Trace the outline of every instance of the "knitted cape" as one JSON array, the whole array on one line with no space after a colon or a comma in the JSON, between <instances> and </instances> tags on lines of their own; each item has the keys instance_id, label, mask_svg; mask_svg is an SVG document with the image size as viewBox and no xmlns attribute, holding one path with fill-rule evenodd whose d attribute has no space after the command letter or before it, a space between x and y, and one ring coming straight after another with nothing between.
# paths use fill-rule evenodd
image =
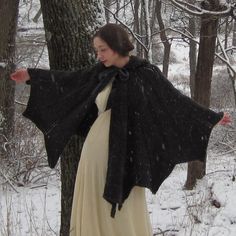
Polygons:
<instances>
[{"instance_id":1,"label":"knitted cape","mask_svg":"<svg viewBox=\"0 0 236 236\"><path fill-rule=\"evenodd\" d=\"M129 63L121 69L114 67L107 68L99 63L89 69L71 72L67 71L61 71L34 69L28 69L30 76L31 91L27 107L23 115L33 121L44 134L45 142L49 165L52 169L56 164L59 157L71 136L78 134L86 136L89 129L97 117L97 108L95 102L96 96L108 83L111 79L115 77L106 109L111 108L111 115L109 139L108 167L103 197L112 204L111 216L115 217L116 205L120 208L134 186L140 186L149 188L153 194L157 192L158 188L171 172L176 164L196 160L204 161L206 157L206 152L211 130L223 117L223 112L217 113L201 106L179 91L166 79L158 68L145 60L131 56Z\"/></svg>"}]
</instances>

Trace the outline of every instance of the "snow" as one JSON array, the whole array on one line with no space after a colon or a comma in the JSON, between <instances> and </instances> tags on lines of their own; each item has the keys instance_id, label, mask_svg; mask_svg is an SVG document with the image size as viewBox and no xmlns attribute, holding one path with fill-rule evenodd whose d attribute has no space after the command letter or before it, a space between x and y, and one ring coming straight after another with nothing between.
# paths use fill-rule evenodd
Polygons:
<instances>
[{"instance_id":1,"label":"snow","mask_svg":"<svg viewBox=\"0 0 236 236\"><path fill-rule=\"evenodd\" d=\"M147 189L146 193L149 213L154 233L166 232L166 235L184 235L203 236L208 235L213 236L217 235L222 236L236 236L236 202L235 198L236 192L236 182L232 180L235 173L235 157L232 155L224 155L216 157L215 153L210 151L208 155L207 170L206 176L201 180L199 180L195 189L190 191L184 190L184 185L186 178L187 168L186 164L177 165L169 177L164 181L156 195L152 195ZM7 235L21 236L34 235L59 235L60 223L60 180L57 178L49 181L41 186L34 185L25 187L16 187L18 193L5 184L1 184L0 195L0 235L4 236ZM217 208L212 202L217 201L221 207ZM10 234L6 234L7 230Z\"/></svg>"},{"instance_id":2,"label":"snow","mask_svg":"<svg viewBox=\"0 0 236 236\"><path fill-rule=\"evenodd\" d=\"M59 181L54 181L42 186L20 187L16 188L18 193L15 192L7 186L2 185L2 187L0 190L0 236L10 235L14 236L39 235L59 235L60 221L60 188Z\"/></svg>"},{"instance_id":3,"label":"snow","mask_svg":"<svg viewBox=\"0 0 236 236\"><path fill-rule=\"evenodd\" d=\"M203 179L198 182L196 187L194 190L188 191L183 188L186 178L186 164L176 166L171 175L164 181L157 194L153 196L148 192L147 193L148 204L152 223L155 233L167 231L173 235L191 235L202 236L209 235L232 236L236 235L236 213L235 209L236 205L235 195L236 191L236 182L231 180L235 172L235 160L233 156L226 156L215 159L214 157L214 153L209 153L207 173ZM217 200L220 204L220 208L217 208L212 204L213 200Z\"/></svg>"},{"instance_id":4,"label":"snow","mask_svg":"<svg viewBox=\"0 0 236 236\"><path fill-rule=\"evenodd\" d=\"M154 233L167 236L236 236L236 183L234 177L236 174L236 159L234 151L228 154L218 153L213 149L208 150L207 171L206 176L201 180L199 180L194 190L188 191L184 189L187 173L187 164L177 165L171 174L164 182L161 186L156 195L152 195L147 189L146 193L149 213ZM43 236L59 235L60 225L60 179L56 176L45 182L19 187L15 186L15 190L7 183L0 173L0 236L26 236L45 235ZM189 76L188 47L183 43L173 43L172 50L176 56L177 63L170 64L169 73L169 77L172 81L176 75ZM31 21L28 22L25 18L20 18L20 27L26 25L33 28L42 28L42 20L36 24ZM31 17L35 15L39 8L36 1L34 1L35 7L21 3L21 15L30 8L34 9ZM178 82L175 78L174 83L179 89L185 93L189 94L189 88L183 84L181 78ZM39 66L48 64L48 61L44 58L40 61ZM27 33L38 33L33 30ZM24 60L21 64L25 64Z\"/></svg>"},{"instance_id":5,"label":"snow","mask_svg":"<svg viewBox=\"0 0 236 236\"><path fill-rule=\"evenodd\" d=\"M4 62L0 62L0 67L2 68L4 68L8 65Z\"/></svg>"},{"instance_id":6,"label":"snow","mask_svg":"<svg viewBox=\"0 0 236 236\"><path fill-rule=\"evenodd\" d=\"M190 72L189 71L189 48L187 44L186 43L182 43L176 42L178 43L173 43L171 49L175 56L176 57L177 63L170 64L169 67L169 72L168 70L169 77L172 77L179 74L189 76Z\"/></svg>"}]
</instances>

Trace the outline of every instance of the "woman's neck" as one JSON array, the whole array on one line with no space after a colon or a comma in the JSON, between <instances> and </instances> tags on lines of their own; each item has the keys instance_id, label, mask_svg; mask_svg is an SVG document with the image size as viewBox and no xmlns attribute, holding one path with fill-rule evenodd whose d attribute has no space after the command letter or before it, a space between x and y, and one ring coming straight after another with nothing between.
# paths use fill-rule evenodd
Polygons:
<instances>
[{"instance_id":1,"label":"woman's neck","mask_svg":"<svg viewBox=\"0 0 236 236\"><path fill-rule=\"evenodd\" d=\"M124 67L127 63L128 65L128 63L130 59L130 57L128 56L124 56L126 57L120 57L120 59L116 61L115 65L116 67L120 68Z\"/></svg>"}]
</instances>

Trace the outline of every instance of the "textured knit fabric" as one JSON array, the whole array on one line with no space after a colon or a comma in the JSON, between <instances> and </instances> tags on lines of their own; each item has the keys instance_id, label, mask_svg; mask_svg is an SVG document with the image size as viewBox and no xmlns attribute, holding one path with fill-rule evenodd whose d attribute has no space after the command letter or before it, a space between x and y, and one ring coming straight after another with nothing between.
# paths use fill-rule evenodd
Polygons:
<instances>
[{"instance_id":1,"label":"textured knit fabric","mask_svg":"<svg viewBox=\"0 0 236 236\"><path fill-rule=\"evenodd\" d=\"M152 236L152 231L145 198L145 189L140 187L134 187L124 205L124 210L117 212L115 219L110 217L111 205L103 198L103 194L106 178L108 156L109 130L111 113L110 109L105 111L107 100L113 83L109 83L105 89L99 93L96 99L96 103L98 108L98 116L96 120L93 124L85 140L82 151L76 179L71 218L71 223L70 236Z\"/></svg>"},{"instance_id":2,"label":"textured knit fabric","mask_svg":"<svg viewBox=\"0 0 236 236\"><path fill-rule=\"evenodd\" d=\"M90 69L72 72L30 69L28 71L31 78L31 92L27 108L24 114L27 118L31 119L43 133L50 167L54 167L66 144L73 134L85 134L97 117L97 110L95 104L95 100L98 94L109 82L111 78L115 78L108 101L108 106L111 110L111 114L109 136L108 165L103 197L112 204L111 217L115 215L116 204L121 209L122 205L129 196L131 189L135 186L146 187L155 193L174 168L175 164L196 160L204 161L206 157L207 146L212 129L223 116L223 112L218 113L201 106L179 91L166 79L158 68L145 60L131 56L129 62L122 69L114 67L107 68L99 63Z\"/></svg>"}]
</instances>

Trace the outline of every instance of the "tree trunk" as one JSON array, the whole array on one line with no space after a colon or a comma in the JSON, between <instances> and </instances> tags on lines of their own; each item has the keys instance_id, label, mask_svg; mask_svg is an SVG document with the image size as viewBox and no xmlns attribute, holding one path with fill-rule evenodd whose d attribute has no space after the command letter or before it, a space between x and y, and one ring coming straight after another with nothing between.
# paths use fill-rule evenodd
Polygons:
<instances>
[{"instance_id":1,"label":"tree trunk","mask_svg":"<svg viewBox=\"0 0 236 236\"><path fill-rule=\"evenodd\" d=\"M111 0L103 0L104 4L104 6L108 8L109 9L111 4ZM110 13L107 11L105 11L106 24L107 23L111 22L110 21Z\"/></svg>"},{"instance_id":2,"label":"tree trunk","mask_svg":"<svg viewBox=\"0 0 236 236\"><path fill-rule=\"evenodd\" d=\"M150 20L150 15L148 1L146 0L142 0L141 2L143 14L143 20L145 36L145 44L148 50L149 51L145 51L144 57L150 61L151 63L152 61L152 46L151 37Z\"/></svg>"},{"instance_id":3,"label":"tree trunk","mask_svg":"<svg viewBox=\"0 0 236 236\"><path fill-rule=\"evenodd\" d=\"M160 32L160 37L164 46L164 50L163 65L163 69L162 71L166 78L168 77L168 72L169 64L170 54L171 44L170 44L166 35L164 23L162 19L161 12L162 4L160 0L157 0L156 5L156 14L159 26Z\"/></svg>"},{"instance_id":4,"label":"tree trunk","mask_svg":"<svg viewBox=\"0 0 236 236\"><path fill-rule=\"evenodd\" d=\"M236 21L234 18L233 27L233 35L232 46L236 46Z\"/></svg>"},{"instance_id":5,"label":"tree trunk","mask_svg":"<svg viewBox=\"0 0 236 236\"><path fill-rule=\"evenodd\" d=\"M229 27L229 17L226 18L225 27L225 32L224 30L225 34L224 46L225 50L228 46L228 42L229 30L230 32Z\"/></svg>"},{"instance_id":6,"label":"tree trunk","mask_svg":"<svg viewBox=\"0 0 236 236\"><path fill-rule=\"evenodd\" d=\"M204 15L201 19L200 40L199 49L195 79L194 96L194 100L205 107L209 107L210 103L211 85L212 71L213 69L214 57L216 42L217 33L218 19L208 15ZM188 189L192 189L195 185L197 179L201 179L205 174L206 162L195 161L188 164L188 171L187 180L184 186Z\"/></svg>"},{"instance_id":7,"label":"tree trunk","mask_svg":"<svg viewBox=\"0 0 236 236\"><path fill-rule=\"evenodd\" d=\"M139 13L140 1L138 0L134 0L134 32L138 35L140 35L140 30L141 32L140 27ZM142 49L141 45L137 42L136 43L136 52L137 56L142 57Z\"/></svg>"},{"instance_id":8,"label":"tree trunk","mask_svg":"<svg viewBox=\"0 0 236 236\"><path fill-rule=\"evenodd\" d=\"M105 23L105 15L100 1L90 0L91 1L81 0L60 0L62 1L53 0L49 1L45 0L40 0L45 28L45 34L48 48L50 65L50 69L73 70L85 67L94 63L94 56L92 58L91 37L98 27ZM67 146L61 158L61 180L62 184L61 201L61 223L60 236L69 236L71 208L73 196L75 178L82 145L84 140L80 138L73 138Z\"/></svg>"},{"instance_id":9,"label":"tree trunk","mask_svg":"<svg viewBox=\"0 0 236 236\"><path fill-rule=\"evenodd\" d=\"M196 68L197 60L196 62L197 56L196 58L197 52L197 43L190 39L189 55L190 73L190 90L191 98L195 97L194 96L195 80ZM196 35L196 20L197 20L195 16L193 16L189 18L189 31L192 35L194 39ZM189 0L189 3L194 4L194 2L193 0Z\"/></svg>"},{"instance_id":10,"label":"tree trunk","mask_svg":"<svg viewBox=\"0 0 236 236\"><path fill-rule=\"evenodd\" d=\"M189 57L190 71L190 88L191 96L193 99L194 95L195 82L196 64L196 59L197 49L197 45L195 41L190 39ZM192 35L194 38L196 35L196 16L195 18L194 16L189 18L189 31Z\"/></svg>"},{"instance_id":11,"label":"tree trunk","mask_svg":"<svg viewBox=\"0 0 236 236\"><path fill-rule=\"evenodd\" d=\"M10 142L13 136L14 132L14 112L15 110L14 101L15 83L9 79L10 73L12 73L15 68L14 62L15 42L16 31L18 14L18 9L19 1L13 0L0 0L0 142L1 144ZM7 152L0 150L0 157L7 157ZM4 147L8 148L8 145Z\"/></svg>"}]
</instances>

